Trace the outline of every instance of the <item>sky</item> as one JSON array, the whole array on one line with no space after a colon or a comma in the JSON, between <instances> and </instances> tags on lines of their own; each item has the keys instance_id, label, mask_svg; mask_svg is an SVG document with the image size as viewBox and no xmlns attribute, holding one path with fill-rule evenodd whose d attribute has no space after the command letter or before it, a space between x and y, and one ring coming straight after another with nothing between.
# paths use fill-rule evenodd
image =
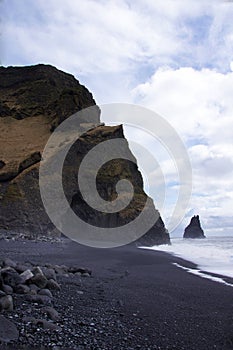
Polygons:
<instances>
[{"instance_id":1,"label":"sky","mask_svg":"<svg viewBox=\"0 0 233 350\"><path fill-rule=\"evenodd\" d=\"M193 214L199 214L204 229L207 235L233 235L233 157L233 20L233 2L216 0L91 0L36 0L1 0L0 5L1 20L0 25L0 62L2 66L47 63L72 74L91 91L98 104L113 103L129 103L149 108L164 118L174 129L184 143L192 165L192 195L181 224L171 235L180 235ZM166 156L158 158L158 162L165 176L167 199L163 207L159 208L166 223L168 222L177 196L177 174L171 160ZM146 119L144 134L139 136L136 130L124 128L127 138L139 140L155 156L160 153L155 141L149 138L149 124ZM144 174L146 188L157 204L158 199L156 195L159 191L155 171L153 184L146 186L147 176ZM140 153L137 157L140 168Z\"/></svg>"}]
</instances>

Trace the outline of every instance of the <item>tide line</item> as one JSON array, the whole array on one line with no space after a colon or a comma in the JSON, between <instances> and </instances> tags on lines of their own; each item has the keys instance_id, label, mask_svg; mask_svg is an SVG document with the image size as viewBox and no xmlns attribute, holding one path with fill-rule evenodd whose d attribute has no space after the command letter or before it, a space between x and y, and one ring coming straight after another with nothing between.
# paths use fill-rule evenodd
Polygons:
<instances>
[{"instance_id":1,"label":"tide line","mask_svg":"<svg viewBox=\"0 0 233 350\"><path fill-rule=\"evenodd\" d=\"M233 284L226 282L223 278L217 277L212 276L201 271L200 270L188 268L181 265L177 263L171 263L174 265L188 272L189 273L193 274L202 278L208 279L218 283L221 283L227 286L232 287L233 287Z\"/></svg>"}]
</instances>

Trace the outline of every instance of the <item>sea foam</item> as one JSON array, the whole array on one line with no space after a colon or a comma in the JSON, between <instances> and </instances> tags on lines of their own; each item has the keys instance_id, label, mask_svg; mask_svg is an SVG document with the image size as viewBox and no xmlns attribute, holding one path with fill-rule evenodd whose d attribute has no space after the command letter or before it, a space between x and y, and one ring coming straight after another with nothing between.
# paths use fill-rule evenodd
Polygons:
<instances>
[{"instance_id":1,"label":"sea foam","mask_svg":"<svg viewBox=\"0 0 233 350\"><path fill-rule=\"evenodd\" d=\"M162 251L167 252L184 259L190 261L194 263L198 266L200 270L218 274L225 276L233 277L233 236L229 237L212 237L204 239L191 239L175 238L171 239L172 246L167 245L155 246L148 249L150 249Z\"/></svg>"}]
</instances>

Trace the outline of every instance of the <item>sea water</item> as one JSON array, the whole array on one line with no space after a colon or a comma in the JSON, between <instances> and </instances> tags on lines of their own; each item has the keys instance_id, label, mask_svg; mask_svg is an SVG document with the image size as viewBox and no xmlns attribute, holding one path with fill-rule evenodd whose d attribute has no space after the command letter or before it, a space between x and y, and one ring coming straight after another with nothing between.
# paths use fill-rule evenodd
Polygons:
<instances>
[{"instance_id":1,"label":"sea water","mask_svg":"<svg viewBox=\"0 0 233 350\"><path fill-rule=\"evenodd\" d=\"M231 277L233 278L233 236L226 237L222 236L220 237L211 237L203 239L191 239L175 238L171 239L171 246L167 245L155 246L150 249L157 250L167 252L196 264L200 270Z\"/></svg>"}]
</instances>

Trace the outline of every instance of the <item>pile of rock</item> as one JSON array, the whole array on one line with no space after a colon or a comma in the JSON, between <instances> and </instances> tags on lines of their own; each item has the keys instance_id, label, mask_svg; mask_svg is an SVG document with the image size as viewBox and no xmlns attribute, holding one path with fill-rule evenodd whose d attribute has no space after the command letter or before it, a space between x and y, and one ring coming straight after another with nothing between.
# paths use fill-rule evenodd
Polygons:
<instances>
[{"instance_id":1,"label":"pile of rock","mask_svg":"<svg viewBox=\"0 0 233 350\"><path fill-rule=\"evenodd\" d=\"M41 305L41 309L47 316L47 320L35 317L33 314L33 306L31 315L24 320L24 322L29 322L48 330L61 332L61 328L56 323L59 319L59 314L53 307L54 298L53 293L61 290L61 286L58 282L58 278L67 277L71 278L75 276L84 277L90 277L92 272L88 269L79 267L68 267L64 265L56 265L46 264L43 266L37 266L30 263L19 263L7 258L0 263L0 312L6 315L16 309L15 302L20 296L21 304L24 302L36 305ZM3 324L9 322L5 317L2 316L2 326L5 328ZM0 328L0 341L6 341L4 337L1 334L1 326ZM13 340L9 336L9 341Z\"/></svg>"},{"instance_id":2,"label":"pile of rock","mask_svg":"<svg viewBox=\"0 0 233 350\"><path fill-rule=\"evenodd\" d=\"M89 269L77 267L69 267L62 265L55 265L45 264L45 266L33 266L32 264L28 263L23 264L14 262L10 259L6 259L0 263L0 311L5 310L12 311L14 307L12 295L17 294L24 294L26 299L26 300L42 304L51 304L53 296L52 294L53 290L60 290L60 286L57 280L57 275L60 275L68 277L75 275L83 277L90 277L91 273Z\"/></svg>"},{"instance_id":3,"label":"pile of rock","mask_svg":"<svg viewBox=\"0 0 233 350\"><path fill-rule=\"evenodd\" d=\"M35 234L30 232L30 234L28 233L23 233L16 231L11 231L0 228L0 240L11 241L16 241L21 240L35 242L46 242L55 243L60 242L65 238L60 237L44 235L40 235L38 236Z\"/></svg>"}]
</instances>

